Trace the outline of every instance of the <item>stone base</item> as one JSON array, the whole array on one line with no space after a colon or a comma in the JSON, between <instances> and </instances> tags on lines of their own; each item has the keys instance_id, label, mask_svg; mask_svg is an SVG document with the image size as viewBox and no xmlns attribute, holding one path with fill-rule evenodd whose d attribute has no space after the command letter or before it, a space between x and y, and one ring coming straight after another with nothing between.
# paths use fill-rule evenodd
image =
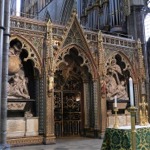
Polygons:
<instances>
[{"instance_id":1,"label":"stone base","mask_svg":"<svg viewBox=\"0 0 150 150\"><path fill-rule=\"evenodd\" d=\"M26 131L25 134L26 132L25 136L37 136L38 134L38 118L28 118L26 121Z\"/></svg>"},{"instance_id":2,"label":"stone base","mask_svg":"<svg viewBox=\"0 0 150 150\"><path fill-rule=\"evenodd\" d=\"M43 144L43 137L42 136L38 136L36 137L27 137L17 138L7 139L7 143L11 145L9 146L19 146L30 145L39 144Z\"/></svg>"},{"instance_id":3,"label":"stone base","mask_svg":"<svg viewBox=\"0 0 150 150\"><path fill-rule=\"evenodd\" d=\"M38 136L38 117L24 118L26 117L14 117L12 118L8 118L7 121L7 137L10 138L24 137L31 136Z\"/></svg>"},{"instance_id":4,"label":"stone base","mask_svg":"<svg viewBox=\"0 0 150 150\"><path fill-rule=\"evenodd\" d=\"M42 143L47 144L55 144L56 142L56 138L53 134L52 136L44 137L44 142Z\"/></svg>"},{"instance_id":5,"label":"stone base","mask_svg":"<svg viewBox=\"0 0 150 150\"><path fill-rule=\"evenodd\" d=\"M118 122L119 126L127 126L131 125L130 114L118 114ZM113 126L115 122L115 115L113 114L109 115L107 117L107 127L113 127Z\"/></svg>"}]
</instances>

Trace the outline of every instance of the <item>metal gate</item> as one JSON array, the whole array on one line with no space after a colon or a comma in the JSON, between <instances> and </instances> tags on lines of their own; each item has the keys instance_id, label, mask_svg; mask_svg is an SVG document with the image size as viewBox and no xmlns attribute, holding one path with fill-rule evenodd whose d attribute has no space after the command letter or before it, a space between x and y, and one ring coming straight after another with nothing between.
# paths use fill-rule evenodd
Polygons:
<instances>
[{"instance_id":1,"label":"metal gate","mask_svg":"<svg viewBox=\"0 0 150 150\"><path fill-rule=\"evenodd\" d=\"M56 81L55 86L54 100L54 104L55 108L54 109L55 127L55 136L58 137L65 136L80 135L81 125L81 93L82 89L81 82L73 78L69 78L65 81L63 81L63 83L57 83L60 81L62 82L62 80L60 78L55 80Z\"/></svg>"}]
</instances>

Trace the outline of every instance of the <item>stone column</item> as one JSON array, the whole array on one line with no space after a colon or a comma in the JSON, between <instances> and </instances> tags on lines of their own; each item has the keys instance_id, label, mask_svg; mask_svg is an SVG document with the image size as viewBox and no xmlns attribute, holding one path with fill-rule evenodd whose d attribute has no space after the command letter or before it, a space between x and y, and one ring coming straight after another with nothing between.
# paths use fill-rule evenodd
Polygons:
<instances>
[{"instance_id":1,"label":"stone column","mask_svg":"<svg viewBox=\"0 0 150 150\"><path fill-rule=\"evenodd\" d=\"M3 51L2 68L2 81L1 98L1 129L1 135L0 139L1 149L9 149L9 145L7 145L7 114L7 93L8 77L8 61L9 45L10 28L10 0L5 0L4 17L4 23L5 29L4 34Z\"/></svg>"},{"instance_id":2,"label":"stone column","mask_svg":"<svg viewBox=\"0 0 150 150\"><path fill-rule=\"evenodd\" d=\"M100 88L98 93L100 93L100 120L101 124L100 125L101 135L103 138L105 130L107 126L107 111L106 96L106 89L105 91L106 86L105 77L106 73L105 68L105 53L104 49L103 44L102 32L100 31L99 30L98 39L98 48L99 64L99 84Z\"/></svg>"},{"instance_id":3,"label":"stone column","mask_svg":"<svg viewBox=\"0 0 150 150\"><path fill-rule=\"evenodd\" d=\"M47 99L43 96L47 95L44 93L46 93L44 89L44 77L43 79L44 74L40 79L39 83L40 81L39 86L39 93L40 91L39 98L39 133L42 134L44 133L44 115L45 117L44 112L44 100ZM45 83L46 85L46 82Z\"/></svg>"},{"instance_id":4,"label":"stone column","mask_svg":"<svg viewBox=\"0 0 150 150\"><path fill-rule=\"evenodd\" d=\"M47 91L46 95L45 110L45 131L44 135L45 133L44 143L46 144L55 143L54 127L54 91L53 87L54 83L53 84L54 80L54 77L52 73L51 75L47 75L47 77L49 81L48 81L51 86L52 84L52 87L51 88L46 90Z\"/></svg>"},{"instance_id":5,"label":"stone column","mask_svg":"<svg viewBox=\"0 0 150 150\"><path fill-rule=\"evenodd\" d=\"M101 94L100 103L100 116L101 114L100 119L101 124L100 126L101 134L102 139L103 138L105 131L105 130L107 126L107 108L106 97L106 93L102 93L102 84L101 84L104 79L101 77L100 78L100 84L101 90L99 90L100 94Z\"/></svg>"},{"instance_id":6,"label":"stone column","mask_svg":"<svg viewBox=\"0 0 150 150\"><path fill-rule=\"evenodd\" d=\"M2 62L3 56L2 58L3 52L3 40L4 26L4 0L0 0L0 83L2 83ZM1 127L2 122L1 119L1 114L0 117L0 146L2 142L1 139L2 139L1 136L2 132ZM0 84L0 115L1 113L1 88L2 90L1 85L3 84Z\"/></svg>"},{"instance_id":7,"label":"stone column","mask_svg":"<svg viewBox=\"0 0 150 150\"><path fill-rule=\"evenodd\" d=\"M100 118L99 113L99 109L98 94L98 82L99 81L95 80L93 82L93 90L94 94L93 92L94 100L94 119L95 117L94 121L95 119L94 128L95 130L99 130L100 129L100 125L99 118Z\"/></svg>"},{"instance_id":8,"label":"stone column","mask_svg":"<svg viewBox=\"0 0 150 150\"><path fill-rule=\"evenodd\" d=\"M52 31L52 25L50 21L50 19L47 24L47 31L46 48L47 51L46 51L45 70L45 81L46 79L45 86L46 95L45 106L45 125L44 136L45 134L44 143L46 144L55 143L54 126L54 78L53 59L53 52Z\"/></svg>"},{"instance_id":9,"label":"stone column","mask_svg":"<svg viewBox=\"0 0 150 150\"><path fill-rule=\"evenodd\" d=\"M98 137L99 137L100 125L100 108L99 101L100 103L99 93L98 84L98 80L97 79L93 81L93 89L94 103L94 119L95 123L94 121L94 126L95 134L94 132L95 135L93 136Z\"/></svg>"},{"instance_id":10,"label":"stone column","mask_svg":"<svg viewBox=\"0 0 150 150\"><path fill-rule=\"evenodd\" d=\"M85 129L89 128L89 100L90 96L89 91L89 86L88 81L84 81L83 85L84 87L84 115L85 113L84 118L84 127Z\"/></svg>"}]
</instances>

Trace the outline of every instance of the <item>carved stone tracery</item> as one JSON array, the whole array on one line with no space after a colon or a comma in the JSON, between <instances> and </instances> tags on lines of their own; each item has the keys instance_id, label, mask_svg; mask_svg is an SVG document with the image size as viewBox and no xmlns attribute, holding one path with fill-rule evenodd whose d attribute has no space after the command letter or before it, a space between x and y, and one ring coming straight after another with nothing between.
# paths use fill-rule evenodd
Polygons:
<instances>
[{"instance_id":1,"label":"carved stone tracery","mask_svg":"<svg viewBox=\"0 0 150 150\"><path fill-rule=\"evenodd\" d=\"M21 54L22 50L25 50L28 54L26 58L24 58L24 61L32 60L34 64L34 66L39 72L41 74L42 63L41 58L39 54L34 48L31 43L31 45L30 46L30 42L23 38L18 36L12 36L11 41L16 40L20 41L21 43L20 52Z\"/></svg>"},{"instance_id":2,"label":"carved stone tracery","mask_svg":"<svg viewBox=\"0 0 150 150\"><path fill-rule=\"evenodd\" d=\"M27 57L23 61L33 60L34 67L39 71L42 76L40 83L39 91L40 99L39 106L40 104L40 131L45 137L44 139L45 143L55 142L54 129L54 94L54 88L56 85L54 78L54 72L58 71L62 71L64 82L71 76L71 78L81 76L84 83L84 93L85 97L84 101L85 111L85 128L95 127L98 131L99 127L99 120L96 120L97 116L101 116L103 120L107 118L105 110L106 104L105 97L106 91L108 96L107 85L105 80L110 74L114 74L110 77L116 86L114 89L115 93L114 93L108 98L110 99L114 98L114 94L118 94L118 98L128 100L127 89L127 81L129 76L132 76L137 83L135 89L136 100L138 96L138 75L140 74L140 79L144 79L144 71L142 61L141 51L141 47L138 47L139 53L137 56L135 45L135 41L131 39L127 39L119 37L101 33L97 34L97 32L87 30L83 30L78 21L75 12L72 17L66 26L61 26L53 24L49 21L47 25L44 21L38 24L36 21L27 20L12 18L11 25L11 33L18 35L18 36L11 38L13 39L17 38L22 44L21 50L26 51ZM69 62L65 60L71 53L74 48L77 53L77 57L82 60L82 63L77 64L72 61ZM16 66L11 68L17 71L11 70L11 72L17 73L20 68L21 68L21 64L18 56L15 56L14 66ZM47 31L47 37L48 37L46 42L47 50L43 45L43 40ZM82 74L76 75L78 74L77 70L81 71L81 69L86 68L87 72ZM102 128L101 132L105 131L106 125L104 120L101 124ZM140 57L140 72L133 70L138 70L138 57ZM19 105L17 106L10 103L9 105L10 109L21 106ZM99 85L103 91L100 91L101 99L98 94ZM114 61L118 67L114 68L111 63ZM121 97L121 87L125 94L125 95ZM87 78L86 73L92 74L91 75L90 79ZM45 63L42 71L42 57ZM100 83L97 83L97 78L99 74ZM101 109L99 110L99 103L101 103ZM92 93L89 93L89 88L91 88ZM73 68L78 68L75 72ZM92 85L91 81L93 81L95 85ZM94 112L90 117L91 111ZM139 46L142 43L138 42ZM11 52L11 55L14 55L13 52ZM24 74L19 73L19 76ZM46 100L46 108L45 105L45 98ZM67 81L65 86L67 87ZM44 54L46 51L46 55ZM93 118L95 119L93 122Z\"/></svg>"}]
</instances>

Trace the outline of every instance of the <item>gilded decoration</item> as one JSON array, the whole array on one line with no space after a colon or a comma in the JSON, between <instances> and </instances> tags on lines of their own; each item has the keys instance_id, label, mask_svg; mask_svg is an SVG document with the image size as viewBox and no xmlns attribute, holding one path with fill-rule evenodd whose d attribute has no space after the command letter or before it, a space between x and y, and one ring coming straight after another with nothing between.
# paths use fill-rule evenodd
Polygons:
<instances>
[{"instance_id":1,"label":"gilded decoration","mask_svg":"<svg viewBox=\"0 0 150 150\"><path fill-rule=\"evenodd\" d=\"M140 71L139 69L140 73L140 77L138 77L142 80L145 80L145 70L143 56L142 51L141 42L139 38L137 41L137 44L138 53L139 61L139 67Z\"/></svg>"},{"instance_id":2,"label":"gilded decoration","mask_svg":"<svg viewBox=\"0 0 150 150\"><path fill-rule=\"evenodd\" d=\"M60 63L61 64L63 62L67 64L65 65L70 65L66 63L64 58L65 58L66 55L69 55L71 49L74 48L78 51L78 56L79 56L83 59L83 63L79 66L84 66L84 65L88 67L89 71L93 76L94 77L96 76L95 71L95 66L93 66L94 64L89 63L92 61L82 49L76 45L71 45L67 47L65 47L67 48L63 50L61 54L60 52L55 58L55 64L54 62L55 66L55 70L57 70Z\"/></svg>"},{"instance_id":3,"label":"gilded decoration","mask_svg":"<svg viewBox=\"0 0 150 150\"><path fill-rule=\"evenodd\" d=\"M138 47L135 48L136 44L135 40L104 34L100 30L99 33L94 31L84 30L79 23L75 12L73 12L69 21L66 26L56 25L49 20L48 22L42 22L25 19L25 20L14 17L11 17L11 32L12 36L11 41L17 39L22 45L19 49L19 51L12 46L10 50L10 55L9 73L14 75L10 77L9 84L14 86L17 79L18 85L24 89L23 91L26 97L29 96L26 85L28 84L28 78L26 78L21 62L25 62L32 60L35 69L39 71L43 78L40 81L39 87L35 87L42 93L38 93L40 98L38 103L43 110L39 110L41 130L43 137L36 136L36 137L17 139L8 140L8 143L15 145L36 143L40 143L44 142L46 144L55 143L55 125L57 117L54 113L55 105L60 105L60 101L56 101L57 98L54 90L58 81L60 81L60 75L63 75L64 87L70 89L70 86L67 85L71 78L78 78L82 79L85 88L83 92L84 102L84 110L86 111L84 123L86 128L94 127L97 130L102 130L99 132L104 132L106 128L107 116L107 100L113 100L115 94L120 99L129 101L128 88L128 83L127 83L129 76L133 76L134 82L138 80L138 71L140 65L140 78L144 78L145 72L144 74L143 61L141 51L140 42L138 41ZM75 98L71 95L70 97L64 97L65 103L66 104L64 108L70 108L78 105L78 102L74 102ZM8 104L8 109L15 110L23 109L24 105L21 103L15 104L13 101ZM22 51L24 51L26 57L21 61L19 56ZM135 94L138 98L138 81L135 85ZM104 121L100 124L96 116L100 116ZM75 60L69 60L70 55L75 56ZM86 72L81 72L81 68L86 68ZM61 80L59 91L62 87L62 82ZM59 76L57 82L55 75ZM88 93L90 88L91 88L92 93ZM92 115L88 108L91 107ZM77 57L80 61L76 62ZM138 48L138 54L135 52ZM72 69L76 67L76 71ZM75 86L75 84L69 84L70 85ZM99 110L99 103L101 108ZM81 73L77 75L79 71ZM100 91L98 91L100 86ZM30 112L28 112L30 117ZM21 89L19 89L20 93Z\"/></svg>"},{"instance_id":4,"label":"gilded decoration","mask_svg":"<svg viewBox=\"0 0 150 150\"><path fill-rule=\"evenodd\" d=\"M104 67L105 58L104 55L104 51L103 42L102 33L103 32L99 31L98 36L98 48L99 52L98 50L99 60L98 59L99 63L99 73L102 77L103 76L106 74Z\"/></svg>"},{"instance_id":5,"label":"gilded decoration","mask_svg":"<svg viewBox=\"0 0 150 150\"><path fill-rule=\"evenodd\" d=\"M55 100L55 114L54 112L55 120L55 130L56 136L62 136L64 130L64 134L70 133L71 132L74 134L80 134L80 129L76 127L83 121L84 122L82 119L80 107L80 101L74 101L76 100L77 90L79 90L81 95L82 93L82 89L80 89L82 86L82 83L79 87L78 84L82 81L87 81L87 88L87 92L89 87L90 87L90 82L94 83L94 85L91 85L91 89L92 87L94 93L96 93L97 89L97 82L95 83L95 79L97 76L96 65L95 60L97 59L93 57L92 52L92 47L95 54L96 50L95 46L93 41L93 45L89 48L88 41L86 36L79 24L75 14L74 14L71 19L67 26L65 27L64 32L63 41L59 44L60 43L55 43L56 47L54 51L54 64L55 78L54 82L55 90L54 96ZM95 118L93 113L84 120L89 120L92 122L88 122L88 126L92 126L95 122L95 126L93 126L97 131L99 126L98 124L99 120L98 118L97 120L98 108L97 109L98 105L99 104L97 95L93 95L94 100L91 105L91 109L92 113L95 109ZM60 114L59 110L63 110L70 110L65 112L65 116L63 116L64 122L61 122ZM72 92L70 93L63 93L64 96L61 98L58 97L62 94L59 94L60 90L63 92L63 90L66 90ZM88 106L90 102L90 98L86 97L88 98L82 98L83 103L87 103ZM87 111L87 113L91 114L88 109L87 107L83 109ZM63 105L64 109L60 107L60 102L62 105L62 98L63 100ZM61 127L62 125L63 130L61 134L59 130ZM88 78L93 79L92 81L88 81L90 79ZM87 96L87 93L85 93L83 94ZM68 126L68 129L64 128ZM57 42L57 39L55 38L56 42ZM56 108L59 107L60 109Z\"/></svg>"},{"instance_id":6,"label":"gilded decoration","mask_svg":"<svg viewBox=\"0 0 150 150\"><path fill-rule=\"evenodd\" d=\"M75 47L78 51L78 55L82 57L83 59L83 64L82 62L81 66L87 65L89 69L89 71L90 73L93 67L95 68L96 67L95 63L96 64L94 60L96 60L96 49L95 47L94 51L92 55L91 49L94 47L90 47L89 49L88 40L86 39L86 35L83 31L83 30L80 25L77 19L76 14L75 12L72 13L72 17L65 28L64 33L63 40L60 44L57 40L52 41L57 43L54 43L56 48L54 52L55 62L54 64L55 66L54 68L56 69L59 65L61 62L65 62L64 59L64 58L69 52L72 47ZM95 71L91 73L93 74L97 73ZM56 51L58 52L55 53L55 51ZM93 61L92 62L92 63L89 62Z\"/></svg>"},{"instance_id":7,"label":"gilded decoration","mask_svg":"<svg viewBox=\"0 0 150 150\"><path fill-rule=\"evenodd\" d=\"M52 24L50 20L49 19L46 25L46 40L45 42L46 46L46 50L44 54L44 68L46 80L45 84L46 83L45 87L46 91L46 97L45 118L45 122L44 127L45 125L44 138L44 143L46 144L55 143L54 126L54 107L54 82L53 61L54 61L53 56L53 41L52 28Z\"/></svg>"},{"instance_id":8,"label":"gilded decoration","mask_svg":"<svg viewBox=\"0 0 150 150\"><path fill-rule=\"evenodd\" d=\"M86 39L84 35L85 35L77 19L76 13L73 12L72 15L72 17L68 23L67 27L66 28L67 30L65 32L65 36L64 34L63 40L60 47L62 47L60 48L64 47L69 44L74 44L78 45L84 49L86 51L88 48L89 50L89 47L87 43Z\"/></svg>"},{"instance_id":9,"label":"gilded decoration","mask_svg":"<svg viewBox=\"0 0 150 150\"><path fill-rule=\"evenodd\" d=\"M46 26L45 22L39 21L41 22L37 21L27 18L23 18L19 17L11 16L11 23L10 21L11 27L11 34L12 34L24 37L24 39L28 41L28 43L32 42L32 44L41 56L43 55L43 50L42 52L43 46L43 42L46 30Z\"/></svg>"},{"instance_id":10,"label":"gilded decoration","mask_svg":"<svg viewBox=\"0 0 150 150\"><path fill-rule=\"evenodd\" d=\"M39 136L35 137L27 137L21 138L7 139L7 143L13 146L29 145L32 144L42 144L43 142L43 137L42 136ZM51 143L54 143L53 139L52 138Z\"/></svg>"},{"instance_id":11,"label":"gilded decoration","mask_svg":"<svg viewBox=\"0 0 150 150\"><path fill-rule=\"evenodd\" d=\"M148 118L148 103L146 101L145 96L142 96L142 101L143 102L139 103L139 109L140 121L140 125L143 126L148 126L149 125Z\"/></svg>"},{"instance_id":12,"label":"gilded decoration","mask_svg":"<svg viewBox=\"0 0 150 150\"><path fill-rule=\"evenodd\" d=\"M124 40L126 39L111 36L107 36L104 34L99 33L99 49L101 53L99 53L100 57L100 65L101 71L102 73L102 69L105 76L105 81L103 80L101 80L101 92L104 93L107 91L107 99L109 100L114 99L114 96L117 95L119 100L120 99L129 100L128 94L127 91L127 85L126 81L129 76L133 75L133 69L132 71L133 66L131 66L130 61L131 63L134 57L133 53L134 54L132 50L135 49L133 43L134 41L127 39L127 41ZM132 52L131 55L128 51L128 55L126 52L127 49L131 51ZM110 80L109 79L110 77L114 77ZM101 68L103 67L106 69L103 69ZM106 62L104 61L105 59L106 61ZM114 93L112 92L113 90L114 92Z\"/></svg>"}]
</instances>

